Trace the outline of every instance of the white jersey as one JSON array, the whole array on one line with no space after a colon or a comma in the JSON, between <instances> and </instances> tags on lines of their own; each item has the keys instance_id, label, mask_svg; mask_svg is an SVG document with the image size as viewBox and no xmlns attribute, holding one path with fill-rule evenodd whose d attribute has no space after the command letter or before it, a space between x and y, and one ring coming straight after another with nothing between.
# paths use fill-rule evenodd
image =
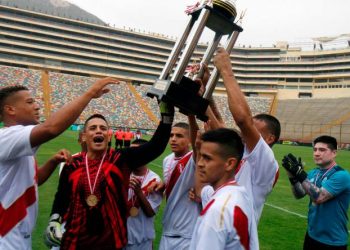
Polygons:
<instances>
[{"instance_id":1,"label":"white jersey","mask_svg":"<svg viewBox=\"0 0 350 250\"><path fill-rule=\"evenodd\" d=\"M272 150L261 136L255 148L250 153L245 146L244 154L240 165L235 174L235 179L239 185L244 186L253 203L254 212L257 225L259 221L267 195L272 191L273 186L277 180L279 173L279 167ZM204 207L214 191L209 185L203 189L202 196L202 203Z\"/></svg>"},{"instance_id":2,"label":"white jersey","mask_svg":"<svg viewBox=\"0 0 350 250\"><path fill-rule=\"evenodd\" d=\"M194 186L195 164L192 156L191 156L173 188L173 189L168 198L163 214L163 235L173 237L181 237L189 239L191 238L195 223L200 211L198 204L189 200L188 195L189 190ZM164 159L163 164L164 178L167 185L167 183L175 166L178 162L175 158L174 154L171 154Z\"/></svg>"},{"instance_id":3,"label":"white jersey","mask_svg":"<svg viewBox=\"0 0 350 250\"><path fill-rule=\"evenodd\" d=\"M37 170L34 155L37 148L32 148L30 142L30 133L34 126L27 126L17 125L0 129L0 143L1 147L0 154L0 249L12 249L16 250L31 249L31 234L36 222L38 207L37 178Z\"/></svg>"},{"instance_id":4,"label":"white jersey","mask_svg":"<svg viewBox=\"0 0 350 250\"><path fill-rule=\"evenodd\" d=\"M138 245L143 242L147 242L148 240L152 240L155 238L154 221L154 217L147 217L141 208L139 208L139 214L135 217L130 216L127 220L128 240L128 245L134 245L132 244ZM142 181L141 187L148 201L155 212L157 212L159 208L162 201L162 194L158 192L153 192L148 195L146 190L149 185L154 182L159 182L161 179L157 174L150 170L149 169L147 173ZM129 201L135 198L133 190L130 187L128 197Z\"/></svg>"},{"instance_id":5,"label":"white jersey","mask_svg":"<svg viewBox=\"0 0 350 250\"><path fill-rule=\"evenodd\" d=\"M257 230L252 204L244 187L236 185L234 180L218 189L213 195L207 205L203 209L200 216L197 221L191 242L190 250L203 250L201 249L221 250L225 249L230 250L254 250L259 249Z\"/></svg>"}]
</instances>

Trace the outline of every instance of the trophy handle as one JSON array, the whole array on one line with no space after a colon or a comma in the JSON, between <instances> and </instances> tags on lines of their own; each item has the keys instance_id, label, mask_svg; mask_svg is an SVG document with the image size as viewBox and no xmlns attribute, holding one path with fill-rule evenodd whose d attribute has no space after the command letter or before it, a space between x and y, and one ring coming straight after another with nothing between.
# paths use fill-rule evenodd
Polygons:
<instances>
[{"instance_id":1,"label":"trophy handle","mask_svg":"<svg viewBox=\"0 0 350 250\"><path fill-rule=\"evenodd\" d=\"M198 26L197 30L193 33L190 39L190 41L186 46L175 71L173 76L172 77L171 82L179 83L180 82L182 78L188 63L191 57L200 37L206 25L206 23L210 13L210 9L202 9L201 13L198 19Z\"/></svg>"},{"instance_id":2,"label":"trophy handle","mask_svg":"<svg viewBox=\"0 0 350 250\"><path fill-rule=\"evenodd\" d=\"M206 87L205 93L203 94L203 98L208 99L211 97L214 90L219 77L219 73L216 67L215 67L214 71L213 71L209 80ZM225 46L225 50L229 53L231 52L234 45L240 33L240 31L234 31L228 38Z\"/></svg>"},{"instance_id":3,"label":"trophy handle","mask_svg":"<svg viewBox=\"0 0 350 250\"><path fill-rule=\"evenodd\" d=\"M173 68L186 41L196 21L196 18L192 15L191 15L187 24L185 28L185 30L181 37L179 38L174 46L164 67L159 78L159 80L166 80L169 76Z\"/></svg>"},{"instance_id":4,"label":"trophy handle","mask_svg":"<svg viewBox=\"0 0 350 250\"><path fill-rule=\"evenodd\" d=\"M201 61L201 65L204 64L209 65L210 60L212 57L215 51L218 46L223 35L220 33L215 33L215 35L213 39L207 48L207 49ZM199 72L192 78L193 80L197 78L202 78L204 73L204 68L202 67L200 67Z\"/></svg>"}]
</instances>

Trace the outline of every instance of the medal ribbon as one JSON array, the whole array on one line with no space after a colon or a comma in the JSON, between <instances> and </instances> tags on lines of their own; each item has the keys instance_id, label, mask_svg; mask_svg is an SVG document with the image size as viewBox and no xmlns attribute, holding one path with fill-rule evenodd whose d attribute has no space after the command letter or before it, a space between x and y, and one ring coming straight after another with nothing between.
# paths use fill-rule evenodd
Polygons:
<instances>
[{"instance_id":1,"label":"medal ribbon","mask_svg":"<svg viewBox=\"0 0 350 250\"><path fill-rule=\"evenodd\" d=\"M321 177L320 180L322 181L326 174L337 165L335 162L334 162L332 166L329 168L327 170ZM314 182L314 186L315 184L317 187L317 183L320 172L318 172Z\"/></svg>"},{"instance_id":2,"label":"medal ribbon","mask_svg":"<svg viewBox=\"0 0 350 250\"><path fill-rule=\"evenodd\" d=\"M94 190L95 190L95 186L100 172L100 170L107 152L105 152L103 156L99 166L98 169L94 182L93 187L91 184L89 170L87 155L86 153L85 159L86 173L87 171L88 182L91 194L93 194Z\"/></svg>"}]
</instances>

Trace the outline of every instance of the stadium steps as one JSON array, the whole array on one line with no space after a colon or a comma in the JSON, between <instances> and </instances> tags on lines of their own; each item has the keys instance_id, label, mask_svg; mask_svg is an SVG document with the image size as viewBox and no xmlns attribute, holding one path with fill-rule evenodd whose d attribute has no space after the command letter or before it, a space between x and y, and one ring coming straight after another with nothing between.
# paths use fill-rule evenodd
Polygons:
<instances>
[{"instance_id":1,"label":"stadium steps","mask_svg":"<svg viewBox=\"0 0 350 250\"><path fill-rule=\"evenodd\" d=\"M331 135L337 137L342 134L341 138L337 139L344 141L350 141L350 134L345 131L350 128L350 113L348 108L350 105L350 98L323 98L321 99L307 99L279 100L279 103L276 115L280 121L282 126L282 133L281 138L287 139L291 139L309 142L316 136L322 133Z\"/></svg>"},{"instance_id":2,"label":"stadium steps","mask_svg":"<svg viewBox=\"0 0 350 250\"><path fill-rule=\"evenodd\" d=\"M314 131L310 134L304 137L305 140L312 140L315 136L316 135L320 135L329 131L334 127L337 126L339 126L350 119L350 112L347 113L337 119L334 120L330 122L330 124L325 125L320 128L319 130L315 131Z\"/></svg>"},{"instance_id":3,"label":"stadium steps","mask_svg":"<svg viewBox=\"0 0 350 250\"><path fill-rule=\"evenodd\" d=\"M51 113L51 89L49 81L49 75L48 71L44 70L42 70L41 73L41 83L43 91L44 112L44 116L46 120L50 115Z\"/></svg>"},{"instance_id":4,"label":"stadium steps","mask_svg":"<svg viewBox=\"0 0 350 250\"><path fill-rule=\"evenodd\" d=\"M148 106L142 98L138 93L136 89L131 83L127 83L127 85L130 91L134 96L136 100L139 104L141 107L145 112L147 114L151 121L153 121L156 127L159 121L157 117L154 114L149 108Z\"/></svg>"},{"instance_id":5,"label":"stadium steps","mask_svg":"<svg viewBox=\"0 0 350 250\"><path fill-rule=\"evenodd\" d=\"M275 116L276 114L277 109L278 105L278 100L277 95L274 95L273 99L272 100L269 112L269 114Z\"/></svg>"}]
</instances>

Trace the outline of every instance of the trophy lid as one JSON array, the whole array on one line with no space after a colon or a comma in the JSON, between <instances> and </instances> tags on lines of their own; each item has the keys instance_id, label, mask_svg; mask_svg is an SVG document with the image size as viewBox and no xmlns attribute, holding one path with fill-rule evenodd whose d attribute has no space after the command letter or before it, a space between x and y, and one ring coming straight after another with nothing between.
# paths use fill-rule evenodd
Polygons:
<instances>
[{"instance_id":1,"label":"trophy lid","mask_svg":"<svg viewBox=\"0 0 350 250\"><path fill-rule=\"evenodd\" d=\"M213 8L218 11L225 16L233 21L237 15L237 13L235 5L229 0L213 0Z\"/></svg>"}]
</instances>

